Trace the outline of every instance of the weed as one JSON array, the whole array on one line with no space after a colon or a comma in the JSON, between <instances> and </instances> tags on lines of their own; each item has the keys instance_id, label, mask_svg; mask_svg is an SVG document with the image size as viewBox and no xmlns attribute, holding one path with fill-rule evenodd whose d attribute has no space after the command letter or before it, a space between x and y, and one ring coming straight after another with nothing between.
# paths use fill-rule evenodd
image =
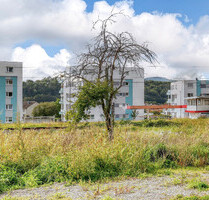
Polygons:
<instances>
[{"instance_id":1,"label":"weed","mask_svg":"<svg viewBox=\"0 0 209 200\"><path fill-rule=\"evenodd\" d=\"M208 183L201 181L203 180L197 179L193 179L189 181L188 186L190 188L201 190L205 190L209 188L209 187Z\"/></svg>"},{"instance_id":2,"label":"weed","mask_svg":"<svg viewBox=\"0 0 209 200\"><path fill-rule=\"evenodd\" d=\"M178 195L174 198L170 200L209 200L209 196L208 195L204 196L195 196L185 197L182 195Z\"/></svg>"}]
</instances>

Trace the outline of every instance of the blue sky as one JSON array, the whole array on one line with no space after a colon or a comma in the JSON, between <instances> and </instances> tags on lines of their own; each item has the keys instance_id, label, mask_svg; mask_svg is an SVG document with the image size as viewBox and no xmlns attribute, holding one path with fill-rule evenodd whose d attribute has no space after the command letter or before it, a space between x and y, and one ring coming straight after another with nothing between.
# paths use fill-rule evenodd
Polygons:
<instances>
[{"instance_id":1,"label":"blue sky","mask_svg":"<svg viewBox=\"0 0 209 200\"><path fill-rule=\"evenodd\" d=\"M65 69L65 67L75 62L73 58L75 54L84 50L85 46L92 38L95 34L92 31L92 22L97 20L98 16L107 17L113 8L117 12L121 10L130 17L124 19L122 16L117 19L117 23L111 27L114 32L128 31L132 33L138 43L149 42L149 48L155 52L158 56L159 68L145 68L145 76L164 76L170 78L182 77L184 78L209 77L209 0L137 0L131 1L109 0L104 1L88 0L31 0L27 1L23 0L16 1L12 0L0 0L0 22L1 26L0 33L0 60L5 60L20 61L24 63L24 77L41 77L55 74ZM177 13L182 16L175 15Z\"/></svg>"},{"instance_id":2,"label":"blue sky","mask_svg":"<svg viewBox=\"0 0 209 200\"><path fill-rule=\"evenodd\" d=\"M201 16L208 15L209 13L209 0L135 0L133 4L133 7L137 15L143 12L152 12L156 11L160 13L179 13L183 15L187 15L190 20L191 20L190 23L197 23L197 22ZM87 4L87 11L91 12L92 11L95 0L84 0ZM114 0L107 0L108 3L112 5L116 2L118 1Z\"/></svg>"}]
</instances>

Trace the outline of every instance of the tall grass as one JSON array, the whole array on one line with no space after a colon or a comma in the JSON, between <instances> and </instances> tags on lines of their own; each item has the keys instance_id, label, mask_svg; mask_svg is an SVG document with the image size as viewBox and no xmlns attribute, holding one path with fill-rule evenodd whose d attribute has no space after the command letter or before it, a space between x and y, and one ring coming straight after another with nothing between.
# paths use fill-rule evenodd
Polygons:
<instances>
[{"instance_id":1,"label":"tall grass","mask_svg":"<svg viewBox=\"0 0 209 200\"><path fill-rule=\"evenodd\" d=\"M114 141L110 142L107 138L105 130L102 123L83 124L74 130L38 130L40 131L30 130L22 131L21 129L8 132L0 131L0 192L21 187L34 187L46 183L66 181L77 181L81 180L88 181L95 181L111 177L124 176L136 177L143 173L156 173L158 169L167 168L188 167L186 166L203 167L209 165L209 135L208 130L209 120L203 119L197 120L160 120L151 122L147 121L143 122L126 123L116 124Z\"/></svg>"}]
</instances>

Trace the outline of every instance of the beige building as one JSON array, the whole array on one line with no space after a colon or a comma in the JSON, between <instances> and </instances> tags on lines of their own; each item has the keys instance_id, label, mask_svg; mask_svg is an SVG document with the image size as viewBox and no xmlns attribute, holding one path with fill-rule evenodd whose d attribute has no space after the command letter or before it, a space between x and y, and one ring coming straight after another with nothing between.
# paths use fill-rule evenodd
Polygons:
<instances>
[{"instance_id":1,"label":"beige building","mask_svg":"<svg viewBox=\"0 0 209 200\"><path fill-rule=\"evenodd\" d=\"M24 119L26 117L32 117L32 113L34 108L38 105L40 104L35 101L24 101L23 104L23 115Z\"/></svg>"}]
</instances>

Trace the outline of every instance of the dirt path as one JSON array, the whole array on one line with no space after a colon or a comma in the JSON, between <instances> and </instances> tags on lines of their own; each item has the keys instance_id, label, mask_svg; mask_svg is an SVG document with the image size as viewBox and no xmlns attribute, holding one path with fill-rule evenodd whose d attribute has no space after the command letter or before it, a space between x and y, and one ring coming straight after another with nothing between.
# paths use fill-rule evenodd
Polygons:
<instances>
[{"instance_id":1,"label":"dirt path","mask_svg":"<svg viewBox=\"0 0 209 200\"><path fill-rule=\"evenodd\" d=\"M10 199L7 197L15 197L19 200L19 199L32 200L38 200L73 199L73 200L82 199L88 200L93 199L102 199L108 196L113 198L113 199L132 200L144 199L148 200L169 199L176 197L178 195L188 196L195 195L203 196L204 195L209 195L209 190L203 190L195 189L195 184L198 185L201 181L205 183L209 182L209 173L181 173L170 176L155 177L140 179L133 179L125 180L117 182L111 182L103 184L81 184L73 186L68 186L63 183L56 183L50 186L28 189L21 189L10 192L9 193L0 195L0 199Z\"/></svg>"}]
</instances>

